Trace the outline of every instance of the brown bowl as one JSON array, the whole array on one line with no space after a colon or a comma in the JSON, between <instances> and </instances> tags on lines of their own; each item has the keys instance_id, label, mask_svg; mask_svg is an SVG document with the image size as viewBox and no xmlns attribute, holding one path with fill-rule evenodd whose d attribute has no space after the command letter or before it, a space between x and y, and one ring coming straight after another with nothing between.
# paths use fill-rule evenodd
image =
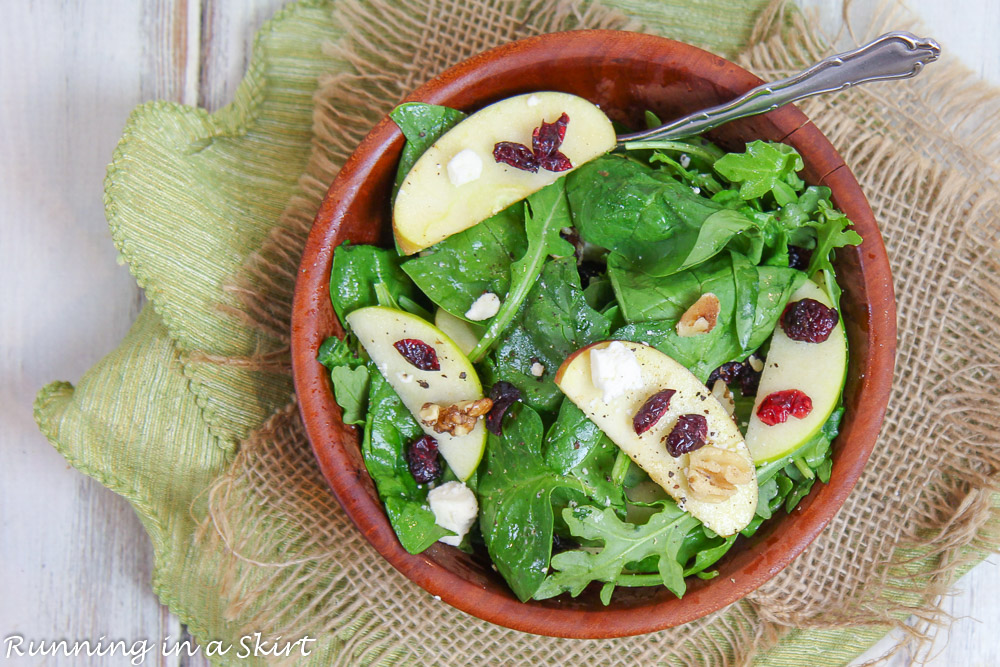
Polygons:
<instances>
[{"instance_id":1,"label":"brown bowl","mask_svg":"<svg viewBox=\"0 0 1000 667\"><path fill-rule=\"evenodd\" d=\"M333 182L313 225L302 259L295 293L292 335L294 377L302 416L322 472L349 516L375 548L406 577L453 606L488 621L522 631L569 638L606 638L648 633L694 620L736 601L771 578L806 548L843 504L862 471L878 435L890 391L896 342L895 304L888 260L879 231L860 186L830 143L799 109L786 107L767 114L730 123L708 135L727 150L740 150L751 139L782 141L795 147L804 157L806 182L830 186L834 204L849 216L865 243L839 251L837 266L844 292L841 303L851 349L843 425L833 447L833 474L829 484L818 484L793 514L770 520L751 540L741 540L719 565L720 576L708 581L691 578L683 600L663 588L618 589L607 608L589 591L574 600L567 595L544 601L519 602L484 555L469 555L438 543L419 555L409 555L400 545L386 517L359 451L359 432L343 425L326 370L315 359L323 339L343 332L330 304L328 284L334 247L343 242L391 244L390 192L404 137L387 116L366 137ZM508 96L539 90L557 90L580 95L601 106L611 118L639 128L647 108L665 120L731 99L761 83L760 79L728 61L686 44L643 34L608 31L581 31L546 35L495 48L446 71L407 98L472 111Z\"/></svg>"}]
</instances>

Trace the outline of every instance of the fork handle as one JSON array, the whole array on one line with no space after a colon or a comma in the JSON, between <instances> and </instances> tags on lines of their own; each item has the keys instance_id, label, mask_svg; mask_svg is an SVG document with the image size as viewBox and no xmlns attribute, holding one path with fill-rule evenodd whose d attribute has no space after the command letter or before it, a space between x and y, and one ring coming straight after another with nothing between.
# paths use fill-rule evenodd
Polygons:
<instances>
[{"instance_id":1,"label":"fork handle","mask_svg":"<svg viewBox=\"0 0 1000 667\"><path fill-rule=\"evenodd\" d=\"M853 50L828 57L792 77L758 86L730 102L697 112L650 130L617 136L619 147L628 142L678 139L695 135L736 119L768 112L784 105L815 95L837 91L866 82L909 78L919 73L925 65L938 59L941 48L934 39L920 38L906 31L894 31L882 35L872 41Z\"/></svg>"}]
</instances>

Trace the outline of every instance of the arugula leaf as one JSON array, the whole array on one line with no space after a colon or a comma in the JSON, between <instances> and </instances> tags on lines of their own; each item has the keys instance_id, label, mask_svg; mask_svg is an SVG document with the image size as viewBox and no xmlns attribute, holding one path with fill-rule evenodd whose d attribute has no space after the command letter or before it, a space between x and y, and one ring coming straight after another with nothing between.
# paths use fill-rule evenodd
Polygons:
<instances>
[{"instance_id":1,"label":"arugula leaf","mask_svg":"<svg viewBox=\"0 0 1000 667\"><path fill-rule=\"evenodd\" d=\"M362 359L355 355L346 341L335 337L330 337L323 343L318 351L317 358L330 372L335 399L342 410L342 420L344 424L364 424L368 394L369 374Z\"/></svg>"},{"instance_id":2,"label":"arugula leaf","mask_svg":"<svg viewBox=\"0 0 1000 667\"><path fill-rule=\"evenodd\" d=\"M437 525L433 513L425 502L429 487L417 483L409 471L406 458L406 447L424 433L396 393L373 364L369 364L370 382L369 406L362 448L362 454L369 473L374 481L390 522L402 545L409 553L420 553L440 538L454 533Z\"/></svg>"},{"instance_id":3,"label":"arugula leaf","mask_svg":"<svg viewBox=\"0 0 1000 667\"><path fill-rule=\"evenodd\" d=\"M739 195L746 200L759 198L770 192L779 206L796 200L796 192L804 187L804 183L795 173L805 168L801 157L795 149L785 144L758 140L747 144L745 154L730 153L717 160L714 165L715 171L734 184L740 183Z\"/></svg>"},{"instance_id":4,"label":"arugula leaf","mask_svg":"<svg viewBox=\"0 0 1000 667\"><path fill-rule=\"evenodd\" d=\"M574 536L587 540L600 541L603 545L599 551L583 550L566 551L551 557L552 572L535 592L534 599L545 599L567 591L576 598L593 580L605 583L601 596L606 605L612 589L630 575L622 573L628 563L641 561L648 557L658 557L658 581L680 598L686 590L683 568L676 558L687 533L701 526L699 521L672 503L664 503L663 509L650 517L647 523L639 526L622 521L611 508L601 509L588 505L563 509L563 517Z\"/></svg>"},{"instance_id":5,"label":"arugula leaf","mask_svg":"<svg viewBox=\"0 0 1000 667\"><path fill-rule=\"evenodd\" d=\"M832 253L835 248L851 245L860 245L863 241L862 237L855 231L847 228L852 224L845 214L837 210L827 201L821 200L818 204L817 244L808 268L807 272L811 277L818 271L823 270L826 287L834 303L835 307L839 308L839 299L841 291L835 279L835 275L832 263Z\"/></svg>"},{"instance_id":6,"label":"arugula leaf","mask_svg":"<svg viewBox=\"0 0 1000 667\"><path fill-rule=\"evenodd\" d=\"M524 254L527 244L524 229L523 206L515 205L478 224L451 236L428 249L425 253L404 262L401 267L413 281L433 302L456 317L467 320L465 314L476 300L486 292L492 292L503 299L510 288L511 263Z\"/></svg>"},{"instance_id":7,"label":"arugula leaf","mask_svg":"<svg viewBox=\"0 0 1000 667\"><path fill-rule=\"evenodd\" d=\"M490 384L500 381L510 382L521 391L523 400L536 409L556 410L563 396L553 381L556 370L569 354L587 344L605 339L610 331L610 324L607 318L588 306L580 285L580 280L574 258L568 257L547 262L534 284L517 316L485 366L486 381ZM530 371L536 362L544 366L543 375L539 378Z\"/></svg>"},{"instance_id":8,"label":"arugula leaf","mask_svg":"<svg viewBox=\"0 0 1000 667\"><path fill-rule=\"evenodd\" d=\"M385 292L397 301L404 296L414 301L420 297L412 282L399 266L401 260L393 250L380 248L375 246L344 243L335 249L330 278L330 297L338 318L343 323L347 314L358 308L379 304L377 285L383 283Z\"/></svg>"},{"instance_id":9,"label":"arugula leaf","mask_svg":"<svg viewBox=\"0 0 1000 667\"><path fill-rule=\"evenodd\" d=\"M755 519L740 533L748 537L752 536L763 521L771 518L776 511L784 505L786 512L791 512L801 499L808 495L817 478L824 483L829 482L832 463L831 458L831 444L839 432L839 425L844 412L843 407L838 407L813 437L796 450L777 460L757 466L757 476L759 488L758 505Z\"/></svg>"},{"instance_id":10,"label":"arugula leaf","mask_svg":"<svg viewBox=\"0 0 1000 667\"><path fill-rule=\"evenodd\" d=\"M505 418L502 437L490 433L479 479L480 527L490 558L521 601L529 600L545 577L548 570L553 540L554 517L551 498L554 491L565 488L585 494L587 488L575 477L554 471L546 465L542 444L543 430L542 419L529 407L518 403Z\"/></svg>"},{"instance_id":11,"label":"arugula leaf","mask_svg":"<svg viewBox=\"0 0 1000 667\"><path fill-rule=\"evenodd\" d=\"M415 102L398 105L389 115L400 128L406 139L402 152L392 195L394 199L405 177L422 154L444 133L467 116L463 112L447 107Z\"/></svg>"},{"instance_id":12,"label":"arugula leaf","mask_svg":"<svg viewBox=\"0 0 1000 667\"><path fill-rule=\"evenodd\" d=\"M610 249L609 266L639 270L654 276L665 276L699 264L721 251L733 237L755 228L755 223L745 216L699 195L667 173L655 170L632 159L618 155L608 155L581 166L567 177L566 192L575 225L584 241Z\"/></svg>"},{"instance_id":13,"label":"arugula leaf","mask_svg":"<svg viewBox=\"0 0 1000 667\"><path fill-rule=\"evenodd\" d=\"M574 255L574 246L560 236L561 229L572 225L565 193L566 179L561 178L529 196L526 201L525 218L525 229L527 241L527 248L523 256L511 265L511 279L509 291L498 312L491 320L486 332L468 356L474 364L480 361L512 322L540 273L548 256L567 257Z\"/></svg>"}]
</instances>

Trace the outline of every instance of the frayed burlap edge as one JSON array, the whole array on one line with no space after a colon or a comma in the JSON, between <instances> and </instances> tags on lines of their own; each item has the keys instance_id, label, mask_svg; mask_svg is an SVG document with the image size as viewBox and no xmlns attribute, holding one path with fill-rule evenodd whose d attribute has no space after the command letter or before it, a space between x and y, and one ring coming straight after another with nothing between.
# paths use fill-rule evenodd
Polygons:
<instances>
[{"instance_id":1,"label":"frayed burlap edge","mask_svg":"<svg viewBox=\"0 0 1000 667\"><path fill-rule=\"evenodd\" d=\"M985 165L985 183L994 179L996 162L980 154L1000 135L995 123L973 123L964 111L970 103L993 109L998 95L953 66L941 64L937 76L920 80L918 93L904 105L885 88L867 88L805 103L805 110L838 146L860 180L881 219L896 274L900 308L900 379L896 388L880 449L856 492L828 530L804 556L749 598L754 607L742 603L694 624L649 637L643 657L682 664L744 662L790 628L834 628L876 623L903 627L918 643L946 619L938 603L960 569L997 547L1000 524L993 496L998 459L996 414L998 305L997 200L987 187L968 191L977 165ZM429 659L418 649L420 630L385 630L400 618L390 609L365 609L368 599L386 600L377 587L363 595L345 593L351 582L379 580L383 588L414 601L422 593L390 569L353 531L316 470L293 405L288 407L244 443L231 471L213 487L204 540L220 540L232 556L221 593L232 597L227 615L247 628L272 627L276 633L324 633L337 637L335 654L345 661ZM269 240L230 288L244 302L243 320L286 342L296 265L312 219L339 165L371 126L401 97L432 73L492 44L558 27L621 27L622 19L590 5L587 14L573 14L565 2L550 10L544 3L489 3L497 18L484 24L498 39L470 39L467 50L419 71L414 51L388 45L370 25L389 21L395 30L426 35L433 2L399 7L353 0L341 5L342 18L353 26L352 39L333 49L356 70L328 78L318 90L313 154L298 197L292 201ZM776 2L761 22L742 62L768 79L823 56L827 50L796 12L784 12ZM878 469L900 471L884 458L910 451L901 442L907 438L935 448L917 452L902 479L882 480ZM531 660L574 652L572 643L531 637ZM477 649L487 654L500 638L510 646L520 635L491 627L491 640ZM445 622L485 625L436 606L430 614ZM987 358L964 364L970 339L981 345ZM906 231L921 220L920 248L908 245ZM929 397L918 404L924 421L915 425L910 415L917 394ZM631 647L626 639L601 644L616 653ZM291 480L281 471L290 465L309 472ZM286 348L269 352L272 363L287 359ZM945 238L963 218L959 239ZM347 543L354 549L348 565L342 557ZM857 521L868 521L874 530L857 530ZM876 485L884 489L882 501L874 501ZM938 234L925 232L932 223L940 226ZM589 658L603 654L592 643ZM524 12L506 20L504 10ZM882 128L871 123L888 116ZM919 142L920 130L932 138Z\"/></svg>"}]
</instances>

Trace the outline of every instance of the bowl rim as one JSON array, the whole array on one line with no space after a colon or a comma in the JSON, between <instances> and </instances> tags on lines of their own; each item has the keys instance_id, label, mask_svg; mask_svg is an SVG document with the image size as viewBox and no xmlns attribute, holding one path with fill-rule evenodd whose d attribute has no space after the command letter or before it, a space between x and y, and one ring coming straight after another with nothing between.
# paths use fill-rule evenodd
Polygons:
<instances>
[{"instance_id":1,"label":"bowl rim","mask_svg":"<svg viewBox=\"0 0 1000 667\"><path fill-rule=\"evenodd\" d=\"M833 146L799 109L787 106L768 113L768 118L785 133L781 141L810 141L816 153L809 161L822 175L817 182L849 195L854 210L848 214L865 240L859 252L860 273L867 297L865 314L868 356L854 393L855 403L867 402L870 419L852 425L850 444L856 449L852 458L835 462L837 483L817 485L795 512L794 535L783 535L778 553L768 544L756 554L740 553L735 560L740 577L720 577L694 595L639 607L615 609L556 609L500 596L459 576L423 554L411 555L401 547L380 505L366 493L341 442L354 428L343 426L324 367L316 361L316 350L328 334L343 334L330 305L328 281L333 250L332 241L342 217L382 152L400 149L403 135L388 116L383 117L348 159L329 188L309 234L301 260L294 293L291 339L294 384L304 425L323 475L346 513L377 551L407 578L449 604L486 621L517 630L564 638L610 638L643 634L690 622L739 600L774 576L805 550L839 510L859 478L877 439L891 390L896 340L895 300L887 255L877 226L860 186ZM559 50L559 60L587 56L577 50L583 38L640 49L657 49L666 60L683 56L691 67L706 66L727 87L743 93L762 81L734 63L687 44L654 35L610 30L587 30L545 34L505 44L480 54L449 69L409 94L403 101L420 101L440 104L460 97L468 76L488 76L500 61L516 68L543 51Z\"/></svg>"}]
</instances>

